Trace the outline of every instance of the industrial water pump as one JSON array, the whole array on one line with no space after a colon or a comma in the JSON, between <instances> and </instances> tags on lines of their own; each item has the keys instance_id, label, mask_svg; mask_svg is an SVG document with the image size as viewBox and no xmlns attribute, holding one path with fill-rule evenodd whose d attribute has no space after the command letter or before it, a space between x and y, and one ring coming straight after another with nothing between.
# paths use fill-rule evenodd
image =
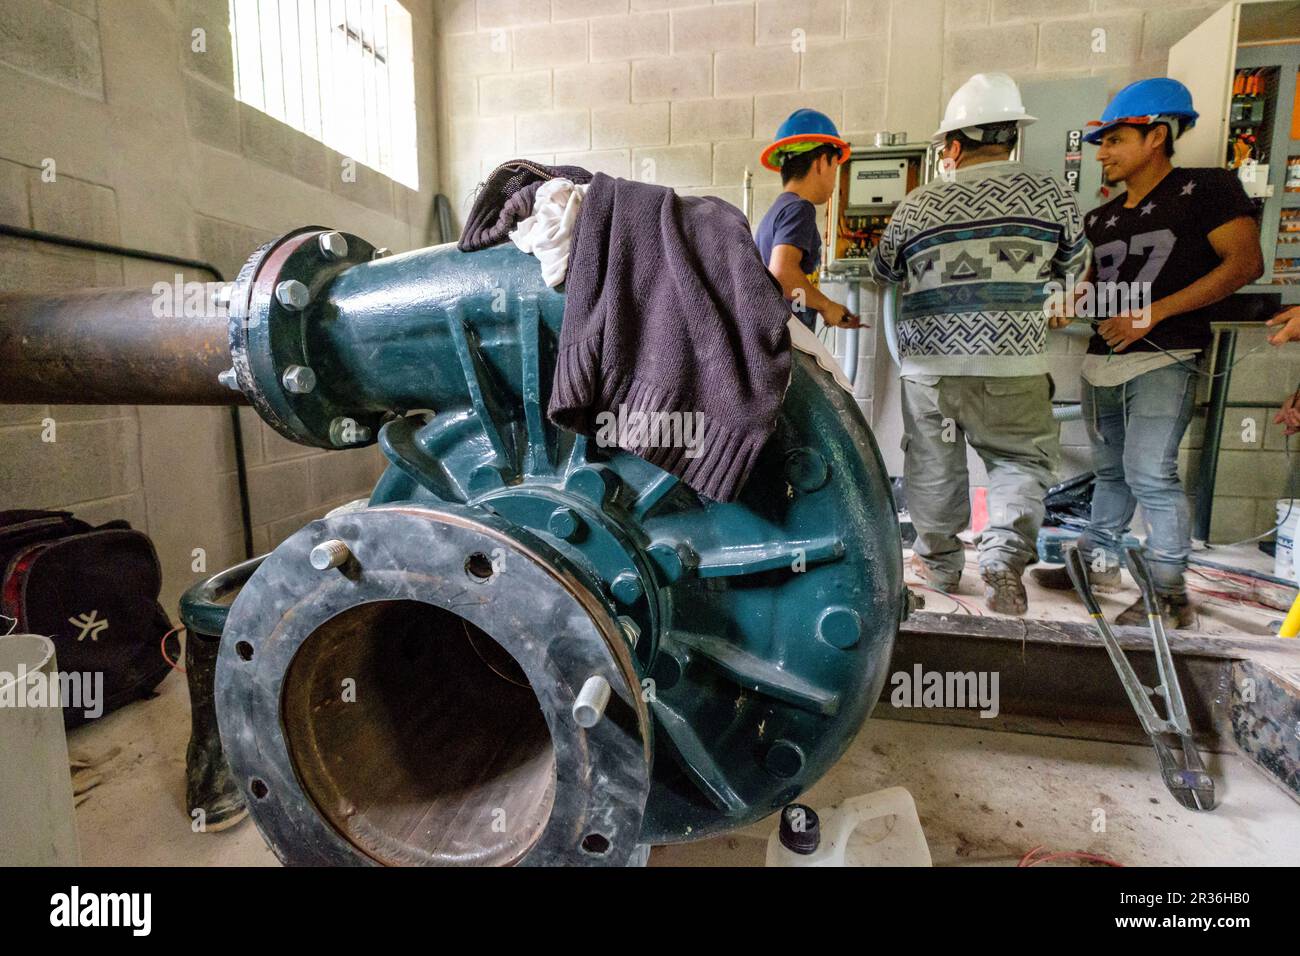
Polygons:
<instances>
[{"instance_id":1,"label":"industrial water pump","mask_svg":"<svg viewBox=\"0 0 1300 956\"><path fill-rule=\"evenodd\" d=\"M646 845L704 838L755 822L811 786L844 751L880 694L906 601L894 501L874 440L851 395L808 355L797 352L777 428L736 502L714 503L640 458L552 426L545 415L565 298L544 285L536 260L507 245L467 255L448 245L387 257L357 237L310 226L257 249L222 297L222 307L201 316L159 317L147 290L0 297L0 356L7 368L2 401L204 404L250 403L271 427L293 441L329 449L378 444L390 464L369 497L309 523L257 562L231 607L210 607L222 634L214 688L222 744L257 826L282 861L305 864L622 864L643 860Z\"/></svg>"}]
</instances>

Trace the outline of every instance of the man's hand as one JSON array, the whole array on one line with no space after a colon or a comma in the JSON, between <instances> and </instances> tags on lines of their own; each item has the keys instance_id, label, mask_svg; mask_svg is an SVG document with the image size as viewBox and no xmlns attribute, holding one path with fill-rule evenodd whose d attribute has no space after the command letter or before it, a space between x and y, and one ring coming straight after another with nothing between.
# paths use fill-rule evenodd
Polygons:
<instances>
[{"instance_id":1,"label":"man's hand","mask_svg":"<svg viewBox=\"0 0 1300 956\"><path fill-rule=\"evenodd\" d=\"M859 328L863 327L860 317L851 313L843 306L833 301L829 301L820 311L826 325L839 328Z\"/></svg>"},{"instance_id":2,"label":"man's hand","mask_svg":"<svg viewBox=\"0 0 1300 956\"><path fill-rule=\"evenodd\" d=\"M1281 345L1287 342L1300 341L1300 306L1292 306L1276 315L1265 324L1270 327L1281 326L1279 330L1269 337L1269 342L1274 345Z\"/></svg>"},{"instance_id":3,"label":"man's hand","mask_svg":"<svg viewBox=\"0 0 1300 956\"><path fill-rule=\"evenodd\" d=\"M1165 317L1158 302L1153 304L1145 315L1141 313L1124 313L1113 316L1099 323L1097 327L1098 332L1114 352L1122 352L1135 342L1146 336Z\"/></svg>"},{"instance_id":4,"label":"man's hand","mask_svg":"<svg viewBox=\"0 0 1300 956\"><path fill-rule=\"evenodd\" d=\"M1284 402L1274 419L1274 424L1281 424L1285 426L1285 434L1289 436L1300 433L1300 388Z\"/></svg>"}]
</instances>

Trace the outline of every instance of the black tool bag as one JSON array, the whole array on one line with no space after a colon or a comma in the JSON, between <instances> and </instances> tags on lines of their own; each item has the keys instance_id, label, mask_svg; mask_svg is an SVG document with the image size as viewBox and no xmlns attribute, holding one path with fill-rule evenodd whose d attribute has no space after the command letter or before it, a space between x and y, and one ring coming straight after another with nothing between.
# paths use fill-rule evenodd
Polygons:
<instances>
[{"instance_id":1,"label":"black tool bag","mask_svg":"<svg viewBox=\"0 0 1300 956\"><path fill-rule=\"evenodd\" d=\"M53 639L59 672L89 676L78 681L83 699L64 699L65 726L73 727L88 719L86 711L102 708L103 714L150 693L170 670L161 645L172 626L158 599L161 588L161 568L151 539L124 521L112 521L95 528L65 511L0 511L0 613L17 620L14 632L42 634ZM180 642L172 641L167 653L174 661ZM0 634L9 631L13 621L0 622Z\"/></svg>"}]
</instances>

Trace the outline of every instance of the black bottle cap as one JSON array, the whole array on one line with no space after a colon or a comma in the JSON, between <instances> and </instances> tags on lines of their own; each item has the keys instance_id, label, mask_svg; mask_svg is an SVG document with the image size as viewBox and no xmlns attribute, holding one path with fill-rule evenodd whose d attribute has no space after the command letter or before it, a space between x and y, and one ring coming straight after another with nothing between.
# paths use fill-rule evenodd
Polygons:
<instances>
[{"instance_id":1,"label":"black bottle cap","mask_svg":"<svg viewBox=\"0 0 1300 956\"><path fill-rule=\"evenodd\" d=\"M818 815L812 808L801 804L794 803L788 805L782 810L779 827L779 840L783 847L795 853L803 855L811 855L818 849L820 842L820 831Z\"/></svg>"}]
</instances>

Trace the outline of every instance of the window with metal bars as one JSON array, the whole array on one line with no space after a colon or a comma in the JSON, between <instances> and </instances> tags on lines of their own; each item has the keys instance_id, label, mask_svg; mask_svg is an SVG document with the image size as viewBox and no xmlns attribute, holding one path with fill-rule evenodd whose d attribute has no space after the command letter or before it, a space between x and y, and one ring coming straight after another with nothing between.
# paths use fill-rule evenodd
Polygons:
<instances>
[{"instance_id":1,"label":"window with metal bars","mask_svg":"<svg viewBox=\"0 0 1300 956\"><path fill-rule=\"evenodd\" d=\"M411 15L395 0L229 0L230 31L233 38L235 98L324 143L328 147L413 189L418 189L417 151Z\"/></svg>"}]
</instances>

